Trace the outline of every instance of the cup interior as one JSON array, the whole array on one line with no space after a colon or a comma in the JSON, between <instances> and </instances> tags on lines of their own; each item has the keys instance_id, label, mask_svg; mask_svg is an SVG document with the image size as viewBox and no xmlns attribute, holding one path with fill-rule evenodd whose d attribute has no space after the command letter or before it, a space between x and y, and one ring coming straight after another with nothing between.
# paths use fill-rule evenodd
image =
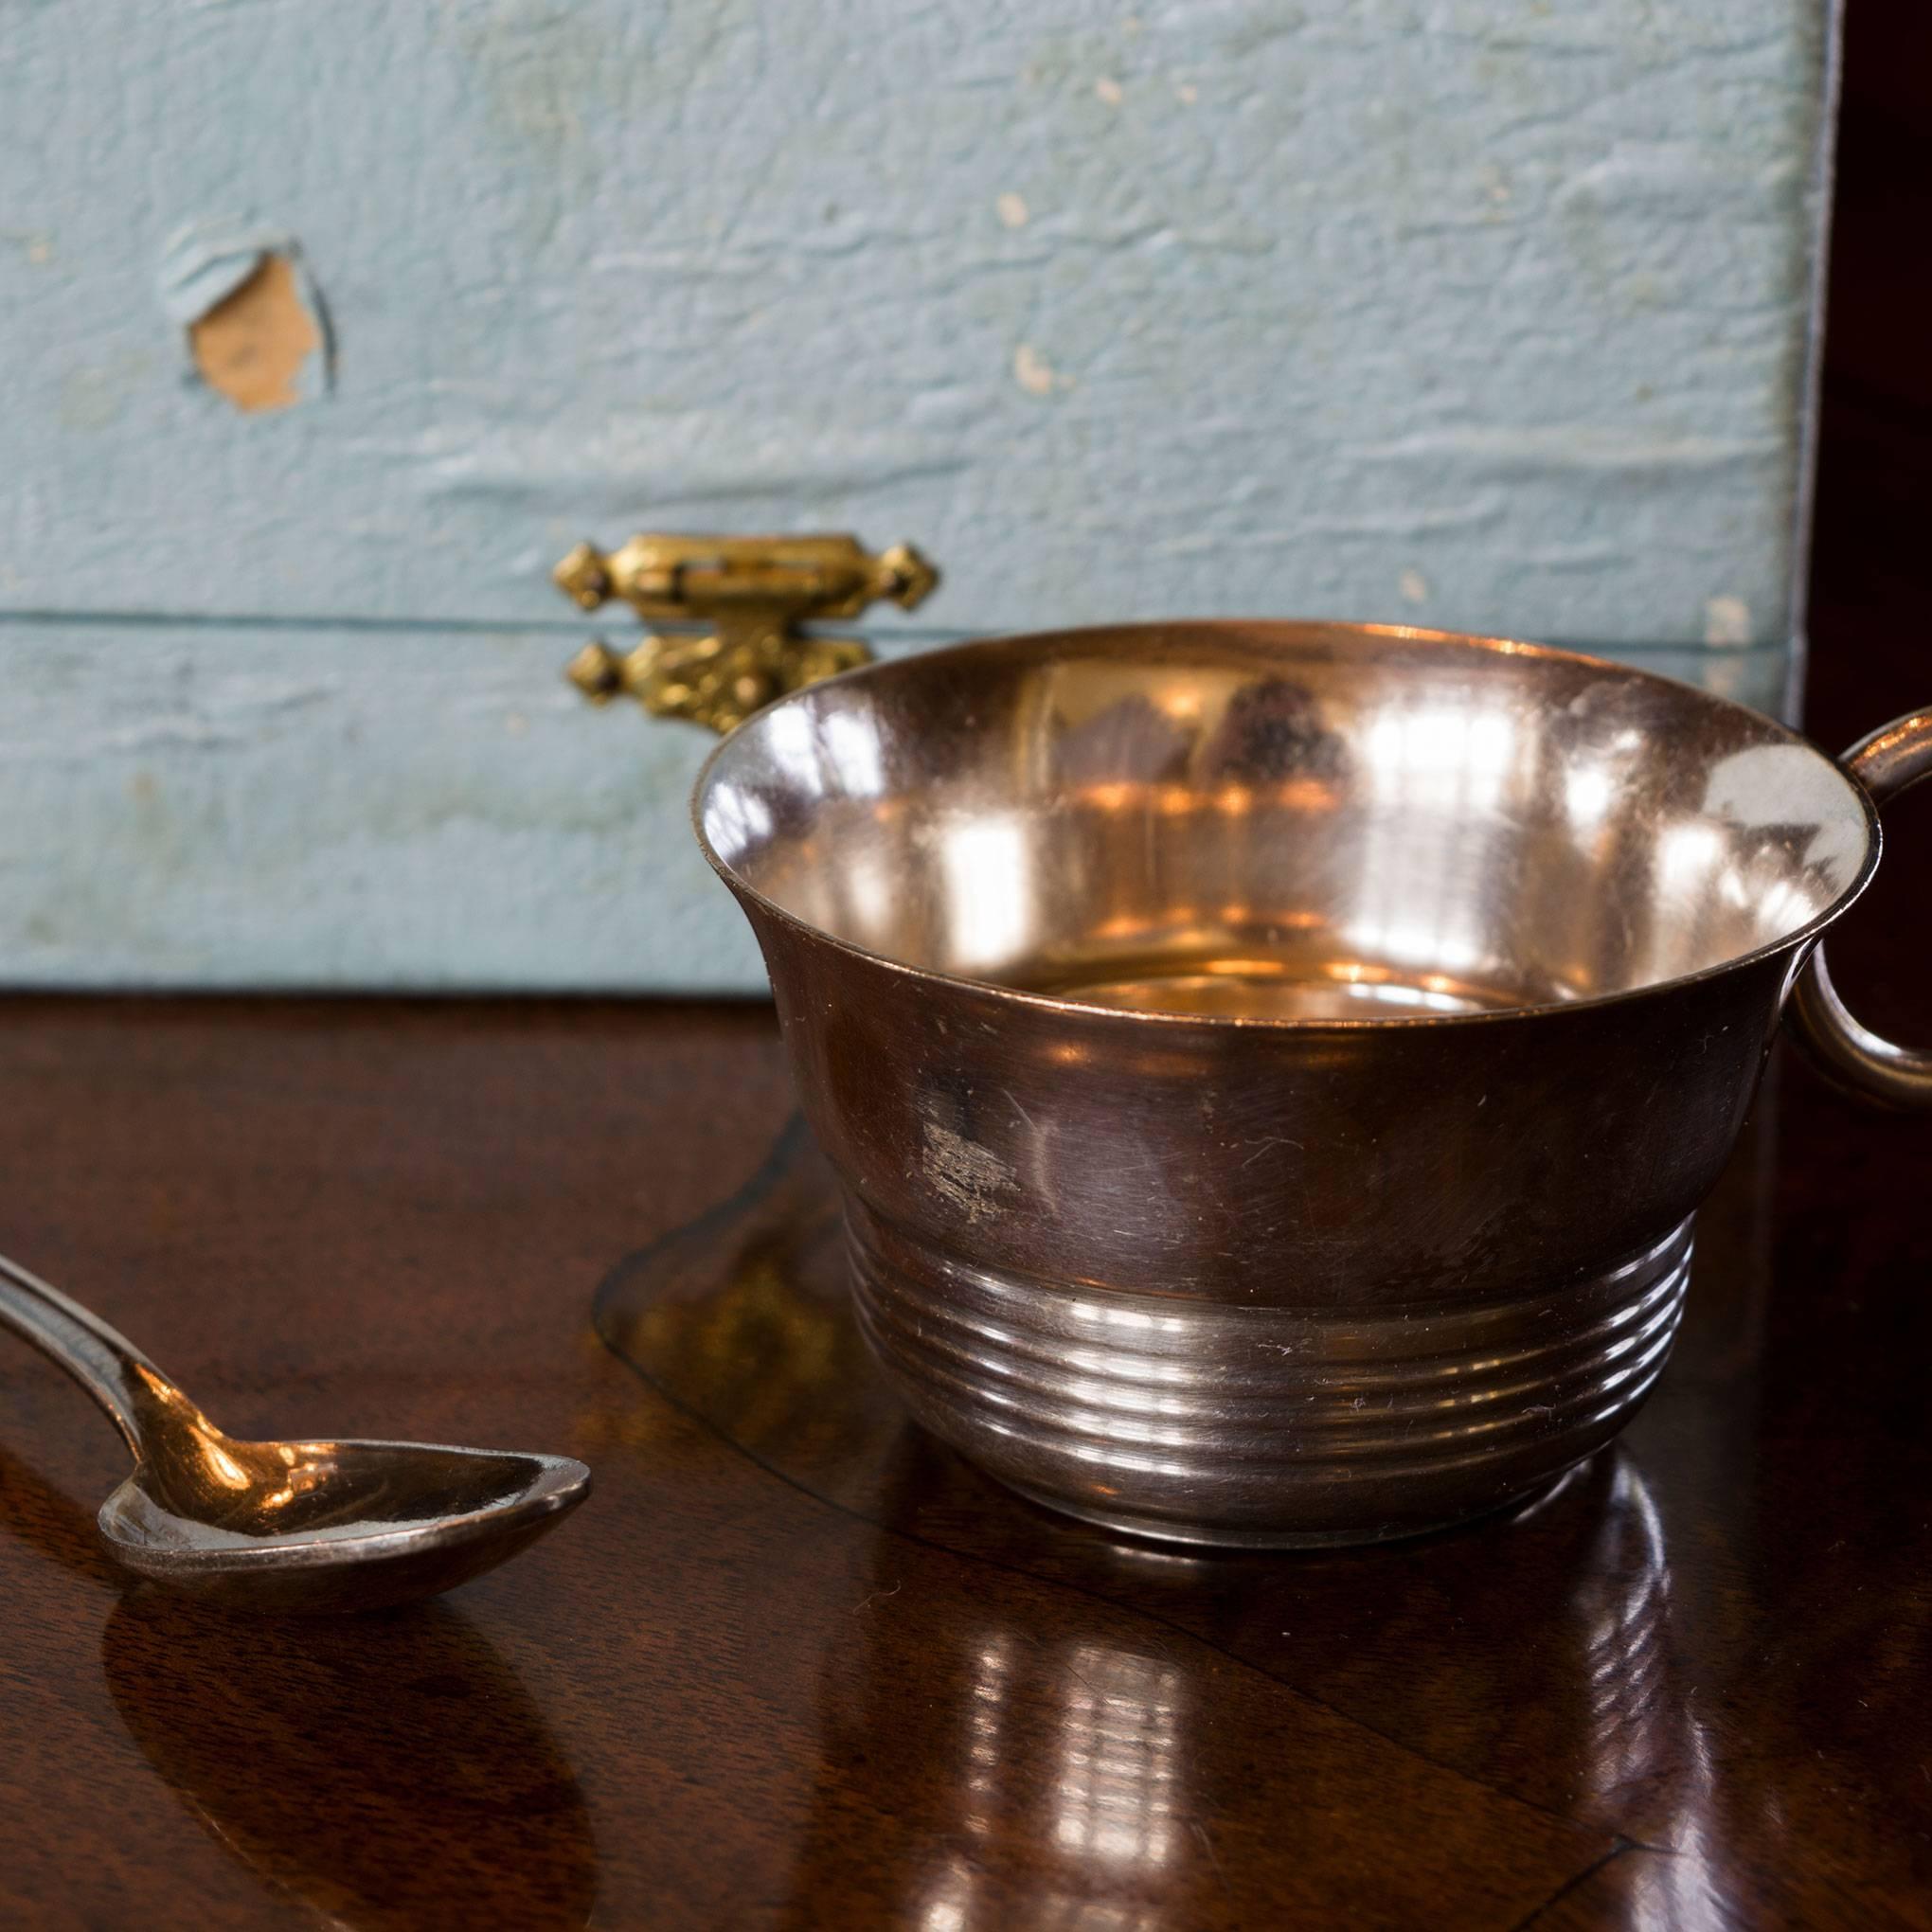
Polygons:
<instances>
[{"instance_id":1,"label":"cup interior","mask_svg":"<svg viewBox=\"0 0 1932 1932\"><path fill-rule=\"evenodd\" d=\"M1773 720L1690 687L1589 658L1492 640L1334 625L1198 623L1070 633L971 645L883 664L801 691L755 716L719 747L700 782L694 812L708 853L732 884L835 940L916 969L1108 1007L1237 1018L1320 1021L1442 1017L1594 999L1666 983L1795 939L1860 888L1877 851L1869 806L1834 763Z\"/></svg>"}]
</instances>

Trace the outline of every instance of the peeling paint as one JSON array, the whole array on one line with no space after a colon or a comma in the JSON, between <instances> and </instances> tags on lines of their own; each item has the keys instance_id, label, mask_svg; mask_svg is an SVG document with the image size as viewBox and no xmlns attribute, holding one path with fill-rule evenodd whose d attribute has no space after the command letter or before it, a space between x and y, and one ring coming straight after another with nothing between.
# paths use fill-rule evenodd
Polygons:
<instances>
[{"instance_id":1,"label":"peeling paint","mask_svg":"<svg viewBox=\"0 0 1932 1932\"><path fill-rule=\"evenodd\" d=\"M1094 95L1104 104L1110 107L1119 107L1123 98L1123 91L1119 82L1112 78L1102 77L1094 82Z\"/></svg>"},{"instance_id":2,"label":"peeling paint","mask_svg":"<svg viewBox=\"0 0 1932 1932\"><path fill-rule=\"evenodd\" d=\"M331 346L319 294L306 271L299 245L291 236L239 218L218 218L177 230L164 252L158 282L163 312L183 330L191 366L202 380L243 412L285 409L324 393L331 378Z\"/></svg>"},{"instance_id":3,"label":"peeling paint","mask_svg":"<svg viewBox=\"0 0 1932 1932\"><path fill-rule=\"evenodd\" d=\"M272 254L242 284L188 329L195 364L205 381L245 413L293 407L303 400L300 374L322 349L321 334L300 296L288 259Z\"/></svg>"},{"instance_id":4,"label":"peeling paint","mask_svg":"<svg viewBox=\"0 0 1932 1932\"><path fill-rule=\"evenodd\" d=\"M1725 647L1746 646L1751 640L1751 620L1749 607L1744 599L1733 595L1721 595L1710 599L1706 602L1704 638L1707 645Z\"/></svg>"},{"instance_id":5,"label":"peeling paint","mask_svg":"<svg viewBox=\"0 0 1932 1932\"><path fill-rule=\"evenodd\" d=\"M130 721L106 721L71 735L62 743L64 755L86 757L169 750L195 752L243 747L278 723L277 714L328 703L334 693L327 684L256 690L247 680L238 679L232 699L219 699L197 707L186 706Z\"/></svg>"},{"instance_id":6,"label":"peeling paint","mask_svg":"<svg viewBox=\"0 0 1932 1932\"><path fill-rule=\"evenodd\" d=\"M1015 380L1029 394L1045 398L1056 390L1073 387L1073 379L1059 373L1029 344L1022 342L1014 352L1012 367Z\"/></svg>"},{"instance_id":7,"label":"peeling paint","mask_svg":"<svg viewBox=\"0 0 1932 1932\"><path fill-rule=\"evenodd\" d=\"M1405 601L1415 604L1422 603L1429 597L1430 587L1428 581L1422 571L1409 566L1402 571L1399 581L1399 593Z\"/></svg>"},{"instance_id":8,"label":"peeling paint","mask_svg":"<svg viewBox=\"0 0 1932 1932\"><path fill-rule=\"evenodd\" d=\"M1619 425L1565 422L1503 426L1487 424L1409 434L1385 441L1347 445L1351 459L1369 463L1412 463L1454 459L1478 471L1585 474L1609 471L1652 472L1712 470L1777 456L1774 439L1648 432Z\"/></svg>"},{"instance_id":9,"label":"peeling paint","mask_svg":"<svg viewBox=\"0 0 1932 1932\"><path fill-rule=\"evenodd\" d=\"M1029 206L1024 198L1015 191L1002 192L996 199L995 207L999 220L1007 228L1015 229L1025 226L1029 218Z\"/></svg>"}]
</instances>

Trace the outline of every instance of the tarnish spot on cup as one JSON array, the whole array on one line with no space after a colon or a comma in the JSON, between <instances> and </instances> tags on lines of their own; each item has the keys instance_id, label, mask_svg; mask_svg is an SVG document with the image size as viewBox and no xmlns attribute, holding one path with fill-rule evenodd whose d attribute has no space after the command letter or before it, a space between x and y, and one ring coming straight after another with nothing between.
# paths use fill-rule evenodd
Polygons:
<instances>
[{"instance_id":1,"label":"tarnish spot on cup","mask_svg":"<svg viewBox=\"0 0 1932 1932\"><path fill-rule=\"evenodd\" d=\"M924 1172L932 1187L963 1213L970 1225L997 1211L1020 1192L1012 1170L991 1151L929 1119L922 1122Z\"/></svg>"}]
</instances>

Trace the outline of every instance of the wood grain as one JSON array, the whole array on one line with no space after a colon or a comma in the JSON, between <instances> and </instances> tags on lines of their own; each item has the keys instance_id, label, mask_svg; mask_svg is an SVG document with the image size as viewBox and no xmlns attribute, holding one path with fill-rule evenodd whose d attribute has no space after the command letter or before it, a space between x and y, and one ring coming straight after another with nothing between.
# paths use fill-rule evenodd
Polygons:
<instances>
[{"instance_id":1,"label":"wood grain","mask_svg":"<svg viewBox=\"0 0 1932 1932\"><path fill-rule=\"evenodd\" d=\"M231 1427L402 1432L560 1448L595 1463L599 1493L563 1534L440 1605L346 1627L205 1623L114 1584L85 1521L118 1472L117 1443L69 1386L24 1351L0 1355L0 1597L11 1609L0 1709L0 1920L253 1926L323 1907L348 1924L454 1923L456 1907L520 1924L1047 1925L1468 1924L1611 1923L1647 1898L1723 1900L1762 1923L1903 1924L1925 1920L1932 1754L1932 1457L1919 1415L1932 1246L1906 1179L1932 1152L1932 1127L1858 1113L1791 1067L1708 1214L1690 1325L1663 1390L1618 1452L1527 1517L1394 1549L1304 1558L1175 1557L1113 1541L1015 1502L903 1422L854 1344L832 1263L823 1173L802 1141L746 1187L790 1107L767 1017L758 1009L16 1001L0 1009L0 1217L11 1246L124 1322ZM605 1322L656 1386L598 1342L588 1314L602 1282Z\"/></svg>"}]
</instances>

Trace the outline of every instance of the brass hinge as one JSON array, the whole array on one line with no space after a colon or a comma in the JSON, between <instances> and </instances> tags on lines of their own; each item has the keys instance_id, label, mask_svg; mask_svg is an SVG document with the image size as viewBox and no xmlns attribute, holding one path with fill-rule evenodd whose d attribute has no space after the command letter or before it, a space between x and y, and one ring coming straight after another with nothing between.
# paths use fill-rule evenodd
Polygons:
<instances>
[{"instance_id":1,"label":"brass hinge","mask_svg":"<svg viewBox=\"0 0 1932 1932\"><path fill-rule=\"evenodd\" d=\"M937 570L909 544L869 555L853 536L721 537L638 534L611 554L581 543L554 568L554 581L581 609L596 610L613 598L627 602L645 621L710 625L707 631L652 635L626 653L596 640L574 657L565 675L595 704L628 694L655 715L689 720L724 733L781 694L870 660L871 653L862 641L804 635L796 628L805 619L852 617L882 598L911 610L938 582Z\"/></svg>"}]
</instances>

